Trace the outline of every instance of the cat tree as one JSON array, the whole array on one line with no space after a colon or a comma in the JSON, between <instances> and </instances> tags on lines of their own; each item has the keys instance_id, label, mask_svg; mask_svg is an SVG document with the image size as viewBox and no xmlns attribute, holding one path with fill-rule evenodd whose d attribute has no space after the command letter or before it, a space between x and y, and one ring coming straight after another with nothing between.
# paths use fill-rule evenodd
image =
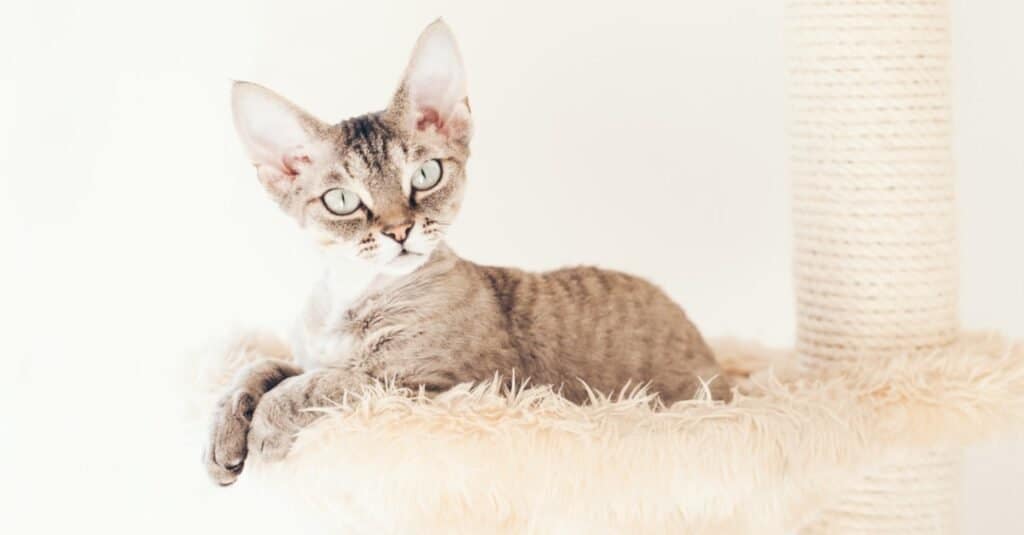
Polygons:
<instances>
[{"instance_id":1,"label":"cat tree","mask_svg":"<svg viewBox=\"0 0 1024 535\"><path fill-rule=\"evenodd\" d=\"M950 45L948 0L790 0L787 15L798 338L795 352L776 352L733 342L715 343L719 358L738 381L739 394L728 406L699 399L654 412L642 391L574 407L543 387L504 393L493 385L464 386L427 401L382 388L342 402L300 436L288 458L277 464L251 459L239 486L256 485L319 514L326 526L339 533L727 533L934 534L955 532L960 448L1024 420L1024 348L995 336L965 333L958 326L954 187L950 145ZM231 372L249 359L287 354L287 349L261 334L241 336L204 371L210 394L217 394Z\"/></svg>"}]
</instances>

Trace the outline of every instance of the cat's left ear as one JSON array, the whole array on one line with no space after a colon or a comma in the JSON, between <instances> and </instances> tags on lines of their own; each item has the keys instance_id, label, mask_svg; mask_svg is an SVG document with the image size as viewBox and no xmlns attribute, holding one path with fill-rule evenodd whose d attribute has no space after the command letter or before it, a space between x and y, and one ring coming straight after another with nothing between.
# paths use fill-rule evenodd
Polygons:
<instances>
[{"instance_id":1,"label":"cat's left ear","mask_svg":"<svg viewBox=\"0 0 1024 535\"><path fill-rule=\"evenodd\" d=\"M256 166L258 179L276 201L283 202L293 190L297 178L302 170L313 164L321 154L318 133L327 127L307 112L267 88L248 82L234 82L232 90L232 106L236 130L252 162Z\"/></svg>"},{"instance_id":2,"label":"cat's left ear","mask_svg":"<svg viewBox=\"0 0 1024 535\"><path fill-rule=\"evenodd\" d=\"M472 133L472 123L466 83L465 70L454 35L448 25L439 18L420 34L402 82L388 110L406 130L415 133L436 133L455 141L468 143Z\"/></svg>"}]
</instances>

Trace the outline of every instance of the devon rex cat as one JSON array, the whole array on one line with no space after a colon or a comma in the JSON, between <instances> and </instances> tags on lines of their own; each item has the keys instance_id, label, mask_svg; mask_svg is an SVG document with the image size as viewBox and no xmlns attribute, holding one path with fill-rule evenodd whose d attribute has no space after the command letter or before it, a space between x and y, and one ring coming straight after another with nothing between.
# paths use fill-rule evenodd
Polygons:
<instances>
[{"instance_id":1,"label":"devon rex cat","mask_svg":"<svg viewBox=\"0 0 1024 535\"><path fill-rule=\"evenodd\" d=\"M731 393L708 346L680 308L655 286L629 275L585 266L541 273L478 265L459 257L442 242L462 200L472 124L463 65L451 30L440 19L426 28L417 42L403 80L387 109L327 125L273 92L252 83L236 82L232 96L236 128L265 190L323 246L329 267L312 295L292 346L296 363L272 360L260 361L240 371L217 408L205 456L208 472L219 485L234 483L250 450L272 460L285 456L297 431L317 419L316 408L381 378L435 393L462 382L491 379L496 372L554 386L571 401L582 402L588 399L581 380L597 391L612 392L628 383L646 382L666 403L695 396L703 381L716 399L727 399ZM363 282L342 276L333 266L353 261L372 273Z\"/></svg>"}]
</instances>

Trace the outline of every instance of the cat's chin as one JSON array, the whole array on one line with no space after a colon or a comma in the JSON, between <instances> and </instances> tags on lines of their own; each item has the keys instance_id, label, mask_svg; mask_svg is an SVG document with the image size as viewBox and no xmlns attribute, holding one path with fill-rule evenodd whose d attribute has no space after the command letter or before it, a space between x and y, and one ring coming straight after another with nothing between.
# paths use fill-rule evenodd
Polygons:
<instances>
[{"instance_id":1,"label":"cat's chin","mask_svg":"<svg viewBox=\"0 0 1024 535\"><path fill-rule=\"evenodd\" d=\"M429 258L428 254L413 253L408 251L403 251L390 261L380 266L380 272L390 275L406 275L413 272L424 264Z\"/></svg>"}]
</instances>

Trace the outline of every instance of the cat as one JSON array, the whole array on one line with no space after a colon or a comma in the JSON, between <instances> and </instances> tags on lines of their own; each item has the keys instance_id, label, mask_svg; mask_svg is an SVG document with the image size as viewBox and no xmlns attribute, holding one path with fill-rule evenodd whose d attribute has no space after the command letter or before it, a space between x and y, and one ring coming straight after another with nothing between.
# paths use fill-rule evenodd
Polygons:
<instances>
[{"instance_id":1,"label":"cat","mask_svg":"<svg viewBox=\"0 0 1024 535\"><path fill-rule=\"evenodd\" d=\"M296 432L314 421L319 413L305 409L323 406L380 379L434 394L460 383L512 376L552 386L571 401L588 401L587 388L610 394L627 384L645 383L666 403L692 398L706 388L713 398L727 401L732 394L709 347L678 305L654 285L631 275L586 266L541 273L478 265L458 257L443 241L446 232L459 210L465 185L472 125L463 64L451 29L439 19L422 31L396 94L386 109L328 125L269 90L252 83L236 82L231 92L235 126L263 186L281 208L311 233L327 257L326 275L315 288L296 331L293 361L263 359L239 371L217 408L204 458L209 475L220 485L231 485L242 471L248 452L256 451L267 460L285 456ZM353 275L346 263L360 265L360 276Z\"/></svg>"}]
</instances>

